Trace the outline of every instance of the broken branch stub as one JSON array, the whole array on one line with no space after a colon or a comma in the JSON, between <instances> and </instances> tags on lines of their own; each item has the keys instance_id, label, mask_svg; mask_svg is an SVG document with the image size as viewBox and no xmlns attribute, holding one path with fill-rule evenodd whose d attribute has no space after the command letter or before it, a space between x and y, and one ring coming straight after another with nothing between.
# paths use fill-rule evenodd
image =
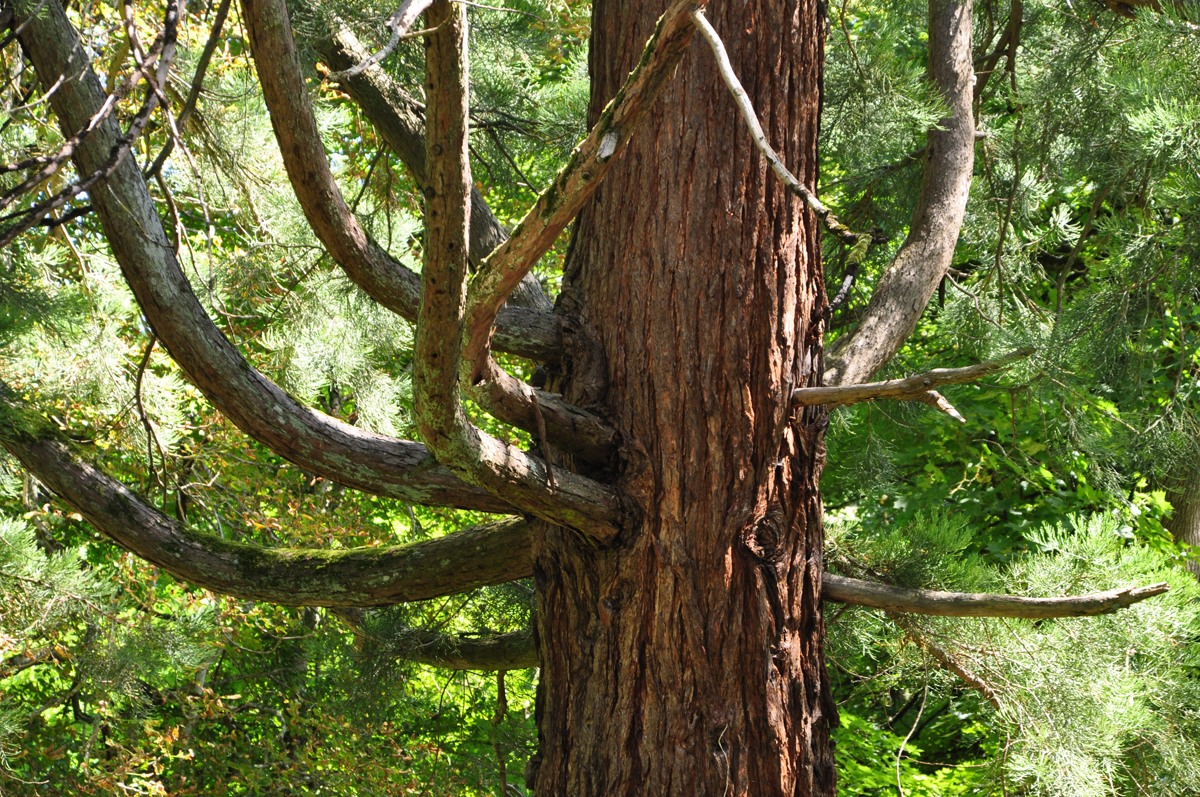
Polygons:
<instances>
[{"instance_id":1,"label":"broken branch stub","mask_svg":"<svg viewBox=\"0 0 1200 797\"><path fill-rule=\"evenodd\" d=\"M1022 348L998 359L967 367L950 369L937 369L905 378L872 383L831 387L818 387L798 388L793 391L792 398L794 406L826 405L832 407L882 399L917 401L929 404L961 421L965 420L954 409L935 389L939 386L972 382L1008 368L1016 360L1029 356L1034 349Z\"/></svg>"}]
</instances>

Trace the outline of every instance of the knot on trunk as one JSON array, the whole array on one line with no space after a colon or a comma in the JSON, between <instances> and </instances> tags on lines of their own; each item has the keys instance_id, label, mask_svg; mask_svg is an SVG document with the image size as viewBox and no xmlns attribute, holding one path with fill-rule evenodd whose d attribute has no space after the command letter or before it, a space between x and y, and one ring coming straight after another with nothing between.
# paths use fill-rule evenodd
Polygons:
<instances>
[{"instance_id":1,"label":"knot on trunk","mask_svg":"<svg viewBox=\"0 0 1200 797\"><path fill-rule=\"evenodd\" d=\"M742 541L744 546L754 558L763 563L772 563L778 560L782 550L787 528L787 517L780 506L771 506L766 514L743 532Z\"/></svg>"}]
</instances>

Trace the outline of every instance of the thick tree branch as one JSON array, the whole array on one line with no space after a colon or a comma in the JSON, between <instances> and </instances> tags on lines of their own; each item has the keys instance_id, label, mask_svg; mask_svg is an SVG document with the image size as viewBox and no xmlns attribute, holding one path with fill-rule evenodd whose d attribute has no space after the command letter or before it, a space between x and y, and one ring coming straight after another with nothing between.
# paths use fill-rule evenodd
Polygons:
<instances>
[{"instance_id":1,"label":"thick tree branch","mask_svg":"<svg viewBox=\"0 0 1200 797\"><path fill-rule=\"evenodd\" d=\"M348 276L373 299L409 321L415 320L420 298L420 278L395 259L367 235L348 206L333 176L307 92L285 3L280 0L244 0L243 21L248 32L264 99L271 113L272 125L291 184L313 232ZM518 347L518 353L533 356L555 347L562 339L555 320L551 318L507 338ZM400 142L400 153L412 155L415 120L409 120L407 141ZM550 332L553 338L536 340L529 347L521 347L520 341L539 332ZM372 73L370 69L358 78L363 78ZM518 315L507 320L521 320Z\"/></svg>"},{"instance_id":2,"label":"thick tree branch","mask_svg":"<svg viewBox=\"0 0 1200 797\"><path fill-rule=\"evenodd\" d=\"M251 367L232 344L217 329L197 299L174 254L143 177L132 159L125 159L91 196L106 238L150 326L193 383L207 396L211 403L244 432L301 467L347 486L420 504L438 504L503 513L512 512L511 506L438 467L423 445L369 433L305 407ZM44 85L53 85L62 74L68 76L50 98L64 132L80 130L99 110L105 95L93 70L81 61L84 51L58 0L48 0L39 13L29 18L20 38ZM119 142L119 130L111 117L90 134L73 156L80 173L91 174L103 165Z\"/></svg>"},{"instance_id":3,"label":"thick tree branch","mask_svg":"<svg viewBox=\"0 0 1200 797\"><path fill-rule=\"evenodd\" d=\"M1011 367L1012 362L1032 354L1032 349L1021 349L999 359L961 368L937 369L902 379L897 379L880 382L832 387L795 388L792 395L794 406L826 405L833 407L880 399L910 400L928 403L935 392L935 388L946 385L972 382Z\"/></svg>"},{"instance_id":4,"label":"thick tree branch","mask_svg":"<svg viewBox=\"0 0 1200 797\"><path fill-rule=\"evenodd\" d=\"M546 463L481 431L467 419L459 393L459 372L468 271L467 245L471 178L467 142L466 9L452 9L447 0L437 0L426 14L427 27L439 29L429 39L426 54L427 140L426 232L421 303L414 346L413 391L417 427L432 452L458 473L527 512L561 525L572 527L605 541L616 535L620 513L620 502L612 489L568 471L552 481Z\"/></svg>"},{"instance_id":5,"label":"thick tree branch","mask_svg":"<svg viewBox=\"0 0 1200 797\"><path fill-rule=\"evenodd\" d=\"M534 388L509 374L493 361L489 360L487 376L476 385L467 386L467 394L478 404L499 419L546 439L556 447L591 463L606 464L612 460L618 444L618 434L612 426L598 417L564 401L561 396ZM538 417L539 412L544 422L539 429Z\"/></svg>"},{"instance_id":6,"label":"thick tree branch","mask_svg":"<svg viewBox=\"0 0 1200 797\"><path fill-rule=\"evenodd\" d=\"M339 550L303 549L276 549L236 542L193 529L151 507L122 484L75 456L64 443L50 437L36 437L20 430L11 422L11 404L0 422L0 443L45 485L82 514L96 528L120 546L190 584L224 594L292 606L375 607L454 594L530 576L532 540L526 521L508 519L467 529L439 538L407 545Z\"/></svg>"},{"instance_id":7,"label":"thick tree branch","mask_svg":"<svg viewBox=\"0 0 1200 797\"><path fill-rule=\"evenodd\" d=\"M407 659L438 668L457 670L495 671L524 669L538 666L537 652L529 629L490 637L472 637L415 632L401 640L398 655Z\"/></svg>"},{"instance_id":8,"label":"thick tree branch","mask_svg":"<svg viewBox=\"0 0 1200 797\"><path fill-rule=\"evenodd\" d=\"M364 628L365 612L358 609L336 609L332 612L345 622L363 643L369 641L375 645L383 645L388 654L415 662L445 669L487 671L523 669L538 666L537 651L533 644L532 628L490 637L472 637L409 629L387 639L371 638L368 630Z\"/></svg>"},{"instance_id":9,"label":"thick tree branch","mask_svg":"<svg viewBox=\"0 0 1200 797\"><path fill-rule=\"evenodd\" d=\"M469 372L468 383L476 384L488 377L492 330L499 311L508 295L561 233L600 184L680 62L695 29L690 13L703 5L703 0L680 0L671 5L659 21L639 63L551 185L536 202L508 240L487 258L470 285L465 327L467 339L462 358Z\"/></svg>"},{"instance_id":10,"label":"thick tree branch","mask_svg":"<svg viewBox=\"0 0 1200 797\"><path fill-rule=\"evenodd\" d=\"M865 382L904 345L950 265L965 213L973 169L975 133L971 106L973 73L971 45L972 0L931 0L929 16L930 45L929 65L931 79L944 98L950 114L928 133L923 184L907 239L879 281L865 313L852 333L844 335L825 351L824 384L838 386Z\"/></svg>"},{"instance_id":11,"label":"thick tree branch","mask_svg":"<svg viewBox=\"0 0 1200 797\"><path fill-rule=\"evenodd\" d=\"M1045 598L1030 598L1009 595L947 592L899 587L850 578L826 572L823 576L823 596L825 600L880 609L888 612L951 617L1003 617L1029 619L1045 619L1108 614L1169 590L1169 584L1161 583L1147 586L1116 589L1082 596Z\"/></svg>"}]
</instances>

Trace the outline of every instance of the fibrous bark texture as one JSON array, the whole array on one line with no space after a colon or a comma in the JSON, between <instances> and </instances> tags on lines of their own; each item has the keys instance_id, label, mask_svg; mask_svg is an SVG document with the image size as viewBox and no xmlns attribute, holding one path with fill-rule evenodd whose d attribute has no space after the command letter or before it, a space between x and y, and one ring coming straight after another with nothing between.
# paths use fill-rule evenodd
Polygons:
<instances>
[{"instance_id":1,"label":"fibrous bark texture","mask_svg":"<svg viewBox=\"0 0 1200 797\"><path fill-rule=\"evenodd\" d=\"M564 371L552 381L576 405L602 404L623 438L621 485L638 510L614 548L600 549L566 530L538 523L534 571L539 590L537 635L542 673L538 709L541 750L526 774L537 795L834 795L834 764L828 731L836 720L822 661L821 576L822 527L817 483L823 458L824 411L791 409L791 391L819 380L822 286L816 219L774 176L750 139L704 45L694 40L672 83L580 216L559 304L581 311L582 328L568 335ZM723 39L772 143L802 181L814 185L822 40L819 5L812 0L743 3L714 3L705 12ZM593 122L635 65L665 2L626 2L594 5L591 73Z\"/></svg>"}]
</instances>

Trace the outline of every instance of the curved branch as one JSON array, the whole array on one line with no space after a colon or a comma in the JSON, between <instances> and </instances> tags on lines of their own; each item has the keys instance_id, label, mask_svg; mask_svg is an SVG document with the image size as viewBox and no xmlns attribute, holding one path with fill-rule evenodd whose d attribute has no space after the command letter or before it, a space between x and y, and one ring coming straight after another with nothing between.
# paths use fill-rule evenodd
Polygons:
<instances>
[{"instance_id":1,"label":"curved branch","mask_svg":"<svg viewBox=\"0 0 1200 797\"><path fill-rule=\"evenodd\" d=\"M272 125L292 188L314 233L346 274L377 302L410 321L416 320L420 298L420 278L389 254L367 235L350 209L334 179L307 92L286 6L281 0L243 0L243 22L247 30L264 99L271 114ZM561 333L555 323L541 323L526 329L512 329L507 339L521 354L529 356L555 348L561 343ZM396 143L397 152L421 168L411 168L418 182L424 183L424 156L419 162L412 157L416 137L421 136L415 119L400 118L400 130L409 133ZM548 330L554 337L535 341L529 346L520 346L523 338ZM353 80L368 83L369 71ZM378 114L382 111L377 104L370 105Z\"/></svg>"},{"instance_id":2,"label":"curved branch","mask_svg":"<svg viewBox=\"0 0 1200 797\"><path fill-rule=\"evenodd\" d=\"M963 221L973 172L975 135L972 108L972 84L974 76L971 47L972 0L931 0L929 26L929 67L934 85L940 90L950 113L928 132L923 183L907 239L879 281L864 314L854 331L838 339L825 352L824 384L845 385L865 382L900 349L915 327L936 288L950 266Z\"/></svg>"},{"instance_id":3,"label":"curved branch","mask_svg":"<svg viewBox=\"0 0 1200 797\"><path fill-rule=\"evenodd\" d=\"M426 61L427 127L428 131L426 231L422 277L423 288L414 346L413 393L417 427L432 452L459 474L527 512L557 524L576 528L605 542L616 536L621 503L612 489L568 471L555 479L548 464L483 432L466 417L459 391L459 372L468 268L467 245L471 178L467 142L466 16L464 8L453 9L447 0L437 0L426 14L427 27L439 29L427 40Z\"/></svg>"},{"instance_id":4,"label":"curved branch","mask_svg":"<svg viewBox=\"0 0 1200 797\"><path fill-rule=\"evenodd\" d=\"M855 579L826 572L823 576L822 597L826 600L879 609L889 612L952 617L1003 617L1027 619L1044 619L1108 614L1169 590L1168 583L1118 589L1076 597L1030 598L1009 595L947 592L899 587Z\"/></svg>"},{"instance_id":5,"label":"curved branch","mask_svg":"<svg viewBox=\"0 0 1200 797\"><path fill-rule=\"evenodd\" d=\"M375 66L349 78L341 77L338 83L358 105L386 143L401 159L414 182L423 189L425 182L425 131L422 106L407 96L385 70ZM556 323L542 332L540 325L533 325L505 311L516 308L526 308L530 311L551 311L552 305L533 275L528 275L514 291L497 321L497 349L545 362L557 360L561 343L561 332ZM498 246L508 239L508 234L474 186L472 190L470 260L476 267ZM333 70L344 70L367 59L369 54L348 26L341 25L313 42L316 50ZM305 0L299 5L312 13L313 7ZM555 322L554 316L547 312L541 316Z\"/></svg>"},{"instance_id":6,"label":"curved branch","mask_svg":"<svg viewBox=\"0 0 1200 797\"><path fill-rule=\"evenodd\" d=\"M217 329L197 299L174 254L144 180L133 159L126 159L91 196L106 238L150 326L193 383L242 431L301 467L346 486L415 503L445 505L509 514L512 507L482 490L465 484L435 462L423 445L369 433L305 407L249 365L234 346ZM106 97L93 70L71 65L72 57L83 51L78 36L56 0L48 0L42 12L31 18L20 38L44 84L51 85L63 74L71 75L50 98L53 108L66 132L81 129L94 115ZM110 116L83 142L74 157L78 171L89 175L102 166L118 142L119 130Z\"/></svg>"},{"instance_id":7,"label":"curved branch","mask_svg":"<svg viewBox=\"0 0 1200 797\"><path fill-rule=\"evenodd\" d=\"M671 5L661 18L637 66L547 190L543 192L508 240L489 256L470 285L465 324L467 339L463 354L464 365L469 369L468 384L476 384L488 376L492 330L497 314L509 294L565 228L602 181L682 59L695 28L690 13L704 4L704 0L679 0Z\"/></svg>"},{"instance_id":8,"label":"curved branch","mask_svg":"<svg viewBox=\"0 0 1200 797\"><path fill-rule=\"evenodd\" d=\"M375 607L456 594L529 576L532 571L532 541L527 522L514 518L473 527L438 538L407 545L339 550L305 549L276 549L236 542L193 529L148 505L123 485L74 455L63 442L19 431L6 417L0 420L0 443L45 485L82 514L97 529L124 548L190 584L224 594L292 606Z\"/></svg>"}]
</instances>

